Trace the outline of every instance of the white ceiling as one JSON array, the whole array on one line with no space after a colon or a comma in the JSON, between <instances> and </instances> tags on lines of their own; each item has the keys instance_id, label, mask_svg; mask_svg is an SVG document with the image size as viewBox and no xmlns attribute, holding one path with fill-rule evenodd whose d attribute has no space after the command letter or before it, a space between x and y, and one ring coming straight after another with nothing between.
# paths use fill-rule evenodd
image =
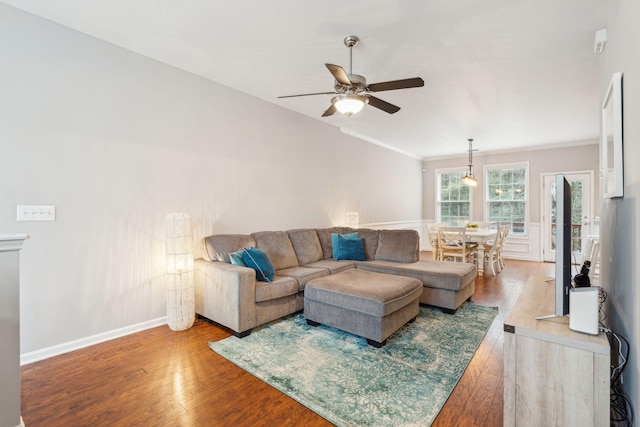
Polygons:
<instances>
[{"instance_id":1,"label":"white ceiling","mask_svg":"<svg viewBox=\"0 0 640 427\"><path fill-rule=\"evenodd\" d=\"M599 131L599 100L598 55L592 51L595 31L605 26L604 0L402 0L398 1L202 0L175 1L165 0L1 0L7 3L77 30L340 128L342 131L419 158L464 155L468 147L467 138L475 138L474 147L483 152L560 144L574 144L597 139ZM378 97L403 108L393 116L369 106L349 119L339 114L326 118L319 117L330 104L331 95L278 99L278 95L333 91L333 78L323 64L331 63L343 66L348 73L349 53L342 40L348 35L358 35L361 44L353 48L353 73L365 75L369 83L422 76L425 87L377 93Z\"/></svg>"}]
</instances>

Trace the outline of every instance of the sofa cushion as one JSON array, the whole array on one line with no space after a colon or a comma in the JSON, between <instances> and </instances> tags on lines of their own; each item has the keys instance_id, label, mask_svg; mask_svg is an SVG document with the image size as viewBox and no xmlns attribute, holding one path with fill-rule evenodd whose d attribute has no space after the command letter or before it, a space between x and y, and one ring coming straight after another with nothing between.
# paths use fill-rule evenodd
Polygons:
<instances>
[{"instance_id":1,"label":"sofa cushion","mask_svg":"<svg viewBox=\"0 0 640 427\"><path fill-rule=\"evenodd\" d=\"M379 234L379 230L367 229L357 229L358 236L364 238L364 246L365 256L366 260L370 260L375 258L376 251L378 246Z\"/></svg>"},{"instance_id":2,"label":"sofa cushion","mask_svg":"<svg viewBox=\"0 0 640 427\"><path fill-rule=\"evenodd\" d=\"M322 268L316 268L296 266L289 268L276 271L276 276L291 277L296 279L298 283L298 290L303 291L305 287L307 282L313 279L328 276L330 273L328 269Z\"/></svg>"},{"instance_id":3,"label":"sofa cushion","mask_svg":"<svg viewBox=\"0 0 640 427\"><path fill-rule=\"evenodd\" d=\"M293 278L276 276L272 283L262 282L255 282L255 301L258 303L277 299L298 294L298 282Z\"/></svg>"},{"instance_id":4,"label":"sofa cushion","mask_svg":"<svg viewBox=\"0 0 640 427\"><path fill-rule=\"evenodd\" d=\"M337 261L332 258L328 259L325 259L304 265L304 267L321 268L328 270L332 274L336 274L340 272L355 268L356 264L352 261Z\"/></svg>"},{"instance_id":5,"label":"sofa cushion","mask_svg":"<svg viewBox=\"0 0 640 427\"><path fill-rule=\"evenodd\" d=\"M275 275L275 269L267 254L263 251L259 249L251 247L242 251L242 259L246 266L255 270L256 272L256 280L261 281L272 282Z\"/></svg>"},{"instance_id":6,"label":"sofa cushion","mask_svg":"<svg viewBox=\"0 0 640 427\"><path fill-rule=\"evenodd\" d=\"M322 248L323 254L323 259L328 259L333 257L333 253L331 239L331 234L344 234L355 231L349 228L345 227L331 227L333 228L320 229L316 229L317 234Z\"/></svg>"},{"instance_id":7,"label":"sofa cushion","mask_svg":"<svg viewBox=\"0 0 640 427\"><path fill-rule=\"evenodd\" d=\"M219 234L203 238L201 242L203 247L202 252L202 256L209 261L221 261L229 263L230 261L229 254L243 248L253 247L257 246L254 238L249 235L233 234Z\"/></svg>"},{"instance_id":8,"label":"sofa cushion","mask_svg":"<svg viewBox=\"0 0 640 427\"><path fill-rule=\"evenodd\" d=\"M474 282L477 272L475 264L469 263L458 263L434 260L420 260L414 263L402 263L378 260L358 263L357 269L380 273L410 277L420 280L426 287L444 289L452 291L458 291Z\"/></svg>"},{"instance_id":9,"label":"sofa cushion","mask_svg":"<svg viewBox=\"0 0 640 427\"><path fill-rule=\"evenodd\" d=\"M297 266L298 264L298 260L289 236L285 231L262 231L264 232L251 233L256 242L256 247L262 250L268 255L276 270Z\"/></svg>"},{"instance_id":10,"label":"sofa cushion","mask_svg":"<svg viewBox=\"0 0 640 427\"><path fill-rule=\"evenodd\" d=\"M384 260L398 262L416 262L419 258L419 235L417 231L413 230L380 230L378 245L374 259L377 260Z\"/></svg>"},{"instance_id":11,"label":"sofa cushion","mask_svg":"<svg viewBox=\"0 0 640 427\"><path fill-rule=\"evenodd\" d=\"M297 230L291 230L287 231L297 257L299 266L323 259L323 251L316 230L312 229L301 229Z\"/></svg>"},{"instance_id":12,"label":"sofa cushion","mask_svg":"<svg viewBox=\"0 0 640 427\"><path fill-rule=\"evenodd\" d=\"M333 259L338 259L339 248L338 247L339 242L338 239L339 237L343 239L354 240L359 238L357 232L350 232L352 233L341 234L331 233L332 255Z\"/></svg>"},{"instance_id":13,"label":"sofa cushion","mask_svg":"<svg viewBox=\"0 0 640 427\"><path fill-rule=\"evenodd\" d=\"M337 261L344 260L365 261L364 242L364 238L355 238L355 239L341 235L337 235L337 243L334 247L335 256L334 257Z\"/></svg>"}]
</instances>

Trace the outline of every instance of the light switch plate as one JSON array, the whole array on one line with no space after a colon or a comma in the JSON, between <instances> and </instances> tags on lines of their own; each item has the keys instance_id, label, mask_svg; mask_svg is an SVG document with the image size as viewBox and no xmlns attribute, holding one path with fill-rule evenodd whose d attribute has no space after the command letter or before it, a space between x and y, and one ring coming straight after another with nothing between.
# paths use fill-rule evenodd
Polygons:
<instances>
[{"instance_id":1,"label":"light switch plate","mask_svg":"<svg viewBox=\"0 0 640 427\"><path fill-rule=\"evenodd\" d=\"M54 205L17 205L17 221L55 221L55 217L56 211Z\"/></svg>"}]
</instances>

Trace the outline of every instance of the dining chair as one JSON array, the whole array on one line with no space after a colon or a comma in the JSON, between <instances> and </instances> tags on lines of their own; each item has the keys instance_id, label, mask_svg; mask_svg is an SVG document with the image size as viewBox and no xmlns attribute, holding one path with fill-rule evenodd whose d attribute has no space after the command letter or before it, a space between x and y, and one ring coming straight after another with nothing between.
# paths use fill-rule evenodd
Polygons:
<instances>
[{"instance_id":1,"label":"dining chair","mask_svg":"<svg viewBox=\"0 0 640 427\"><path fill-rule=\"evenodd\" d=\"M440 260L440 248L438 236L438 232L439 224L428 224L428 234L430 242L432 249L432 256L433 260Z\"/></svg>"},{"instance_id":2,"label":"dining chair","mask_svg":"<svg viewBox=\"0 0 640 427\"><path fill-rule=\"evenodd\" d=\"M488 263L494 276L504 268L504 265L501 263L500 258L505 240L510 226L506 225L498 228L498 231L495 240L491 243L486 243L484 246L485 249L483 262Z\"/></svg>"},{"instance_id":3,"label":"dining chair","mask_svg":"<svg viewBox=\"0 0 640 427\"><path fill-rule=\"evenodd\" d=\"M498 252L498 256L499 264L501 271L505 266L505 264L503 254L504 246L510 230L511 224L505 224L505 225L498 228L499 232L501 236L501 241L500 246Z\"/></svg>"},{"instance_id":4,"label":"dining chair","mask_svg":"<svg viewBox=\"0 0 640 427\"><path fill-rule=\"evenodd\" d=\"M439 258L440 260L451 259L462 262L475 262L474 256L476 255L477 243L469 242L466 232L466 227L439 227L438 230Z\"/></svg>"}]
</instances>

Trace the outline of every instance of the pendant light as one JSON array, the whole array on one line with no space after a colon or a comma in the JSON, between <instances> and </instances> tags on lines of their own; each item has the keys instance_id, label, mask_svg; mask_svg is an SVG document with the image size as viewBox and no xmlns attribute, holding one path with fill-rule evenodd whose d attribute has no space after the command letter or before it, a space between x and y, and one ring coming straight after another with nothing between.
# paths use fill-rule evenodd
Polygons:
<instances>
[{"instance_id":1,"label":"pendant light","mask_svg":"<svg viewBox=\"0 0 640 427\"><path fill-rule=\"evenodd\" d=\"M469 138L468 141L469 145L468 152L468 165L467 171L465 175L462 180L462 184L472 187L476 187L478 184L478 180L474 177L473 172L472 152L474 151L472 145L473 139Z\"/></svg>"}]
</instances>

